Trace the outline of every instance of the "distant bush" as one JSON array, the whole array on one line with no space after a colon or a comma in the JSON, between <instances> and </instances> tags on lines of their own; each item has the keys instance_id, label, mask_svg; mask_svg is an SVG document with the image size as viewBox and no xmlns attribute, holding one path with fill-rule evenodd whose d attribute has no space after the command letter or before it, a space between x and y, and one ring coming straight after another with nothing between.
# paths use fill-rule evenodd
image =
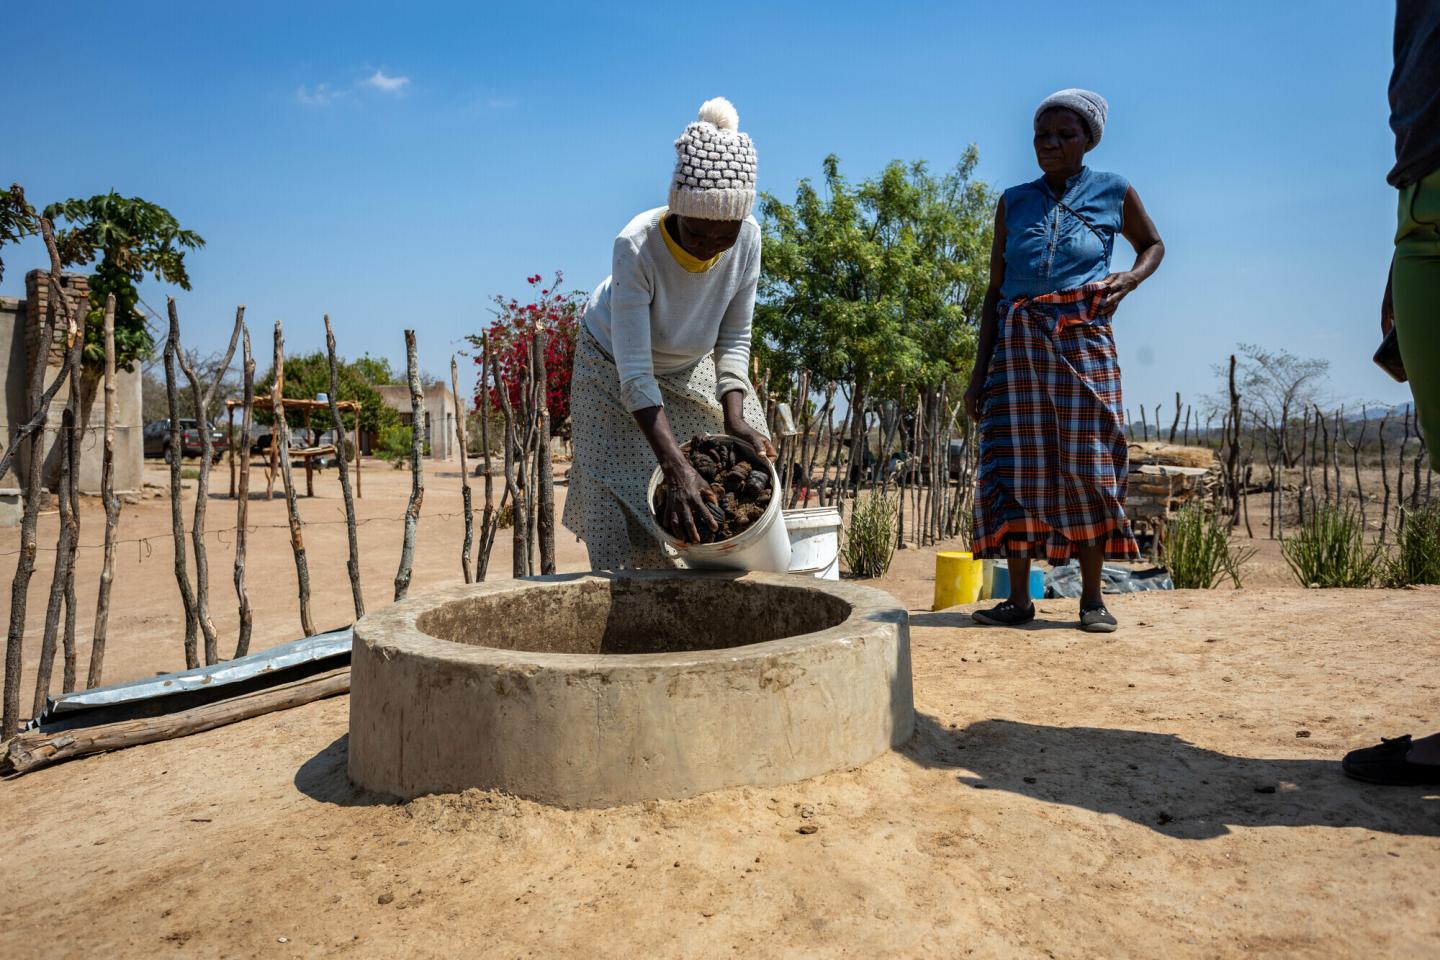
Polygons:
<instances>
[{"instance_id":1,"label":"distant bush","mask_svg":"<svg viewBox=\"0 0 1440 960\"><path fill-rule=\"evenodd\" d=\"M409 459L412 439L412 432L409 426L394 424L381 427L374 451L376 456L389 463L397 470L403 467Z\"/></svg>"},{"instance_id":2,"label":"distant bush","mask_svg":"<svg viewBox=\"0 0 1440 960\"><path fill-rule=\"evenodd\" d=\"M890 566L896 546L897 501L872 490L867 496L856 499L842 550L842 557L853 576L868 578L883 576Z\"/></svg>"},{"instance_id":3,"label":"distant bush","mask_svg":"<svg viewBox=\"0 0 1440 960\"><path fill-rule=\"evenodd\" d=\"M1227 575L1237 589L1242 585L1241 567L1255 554L1254 548L1239 546L1233 541L1228 521L1215 512L1206 510L1196 503L1190 503L1185 506L1168 522L1159 558L1169 572L1176 588L1185 589L1212 589Z\"/></svg>"},{"instance_id":4,"label":"distant bush","mask_svg":"<svg viewBox=\"0 0 1440 960\"><path fill-rule=\"evenodd\" d=\"M1383 547L1367 545L1364 528L1357 513L1351 508L1342 509L1327 507L1310 514L1295 534L1282 544L1282 554L1300 585L1327 588L1372 586L1381 575L1385 562Z\"/></svg>"},{"instance_id":5,"label":"distant bush","mask_svg":"<svg viewBox=\"0 0 1440 960\"><path fill-rule=\"evenodd\" d=\"M1417 584L1440 584L1440 501L1433 501L1421 509L1404 514L1404 522L1397 536L1394 552L1387 558L1381 578L1386 587L1401 587Z\"/></svg>"}]
</instances>

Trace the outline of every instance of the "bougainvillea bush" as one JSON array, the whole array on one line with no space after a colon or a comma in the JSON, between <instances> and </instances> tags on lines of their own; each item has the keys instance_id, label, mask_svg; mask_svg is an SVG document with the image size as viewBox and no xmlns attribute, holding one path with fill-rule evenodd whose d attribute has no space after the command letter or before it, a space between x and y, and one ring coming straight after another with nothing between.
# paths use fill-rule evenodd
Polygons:
<instances>
[{"instance_id":1,"label":"bougainvillea bush","mask_svg":"<svg viewBox=\"0 0 1440 960\"><path fill-rule=\"evenodd\" d=\"M500 380L513 407L519 407L522 379L536 330L544 330L547 337L545 355L547 378L546 399L553 432L568 439L573 356L580 319L587 298L583 293L562 291L563 274L557 271L547 285L541 273L526 277L532 301L522 304L518 298L495 297L496 317L484 332L466 337L474 351L474 363L480 364L487 339L499 366ZM489 400L491 411L497 409L500 402L499 385L491 383ZM477 368L475 408L480 408L479 372Z\"/></svg>"}]
</instances>

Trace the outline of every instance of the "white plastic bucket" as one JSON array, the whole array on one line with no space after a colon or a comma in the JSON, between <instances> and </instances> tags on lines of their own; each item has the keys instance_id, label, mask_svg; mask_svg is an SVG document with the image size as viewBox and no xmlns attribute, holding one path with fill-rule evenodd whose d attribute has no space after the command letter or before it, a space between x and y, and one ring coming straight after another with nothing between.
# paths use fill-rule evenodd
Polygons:
<instances>
[{"instance_id":1,"label":"white plastic bucket","mask_svg":"<svg viewBox=\"0 0 1440 960\"><path fill-rule=\"evenodd\" d=\"M838 507L831 506L804 509L786 510L783 514L791 546L789 573L829 580L839 580L839 551L842 520Z\"/></svg>"},{"instance_id":2,"label":"white plastic bucket","mask_svg":"<svg viewBox=\"0 0 1440 960\"><path fill-rule=\"evenodd\" d=\"M784 573L789 570L791 555L791 546L781 505L780 481L774 465L767 462L771 478L772 498L761 518L738 535L722 542L707 544L686 544L674 538L656 520L656 525L664 544L679 556L689 569L717 569ZM647 490L646 501L653 515L655 491L663 479L663 470L657 466Z\"/></svg>"}]
</instances>

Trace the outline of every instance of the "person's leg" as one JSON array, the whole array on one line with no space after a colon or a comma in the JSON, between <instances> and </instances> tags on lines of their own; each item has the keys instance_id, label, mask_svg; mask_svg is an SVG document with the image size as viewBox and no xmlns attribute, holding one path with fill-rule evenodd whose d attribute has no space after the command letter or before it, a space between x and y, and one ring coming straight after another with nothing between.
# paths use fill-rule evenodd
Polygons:
<instances>
[{"instance_id":1,"label":"person's leg","mask_svg":"<svg viewBox=\"0 0 1440 960\"><path fill-rule=\"evenodd\" d=\"M1100 545L1080 546L1076 549L1082 580L1081 608L1103 605L1101 574L1104 560L1104 547Z\"/></svg>"},{"instance_id":2,"label":"person's leg","mask_svg":"<svg viewBox=\"0 0 1440 960\"><path fill-rule=\"evenodd\" d=\"M993 608L972 612L971 617L974 622L989 626L1020 626L1034 620L1036 607L1029 596L1029 575L1032 559L1027 555L1021 555L1013 547L1009 550L1006 562L1010 581L1009 596L1006 600Z\"/></svg>"},{"instance_id":3,"label":"person's leg","mask_svg":"<svg viewBox=\"0 0 1440 960\"><path fill-rule=\"evenodd\" d=\"M1394 266L1391 279L1395 327L1420 426L1433 468L1440 470L1440 169L1401 191ZM1414 740L1404 737L1349 753L1341 764L1346 774L1361 780L1388 785L1440 784L1440 732Z\"/></svg>"},{"instance_id":4,"label":"person's leg","mask_svg":"<svg viewBox=\"0 0 1440 960\"><path fill-rule=\"evenodd\" d=\"M1016 607L1023 610L1032 606L1032 601L1029 594L1029 577L1031 566L1031 558L1027 556L1021 556L1011 553L1007 560L1007 564L1010 582L1009 601Z\"/></svg>"},{"instance_id":5,"label":"person's leg","mask_svg":"<svg viewBox=\"0 0 1440 960\"><path fill-rule=\"evenodd\" d=\"M1402 358L1409 381L1422 433L1425 438L1432 466L1440 471L1440 171L1435 171L1427 178L1401 192L1400 228L1397 235L1392 284L1396 330Z\"/></svg>"}]
</instances>

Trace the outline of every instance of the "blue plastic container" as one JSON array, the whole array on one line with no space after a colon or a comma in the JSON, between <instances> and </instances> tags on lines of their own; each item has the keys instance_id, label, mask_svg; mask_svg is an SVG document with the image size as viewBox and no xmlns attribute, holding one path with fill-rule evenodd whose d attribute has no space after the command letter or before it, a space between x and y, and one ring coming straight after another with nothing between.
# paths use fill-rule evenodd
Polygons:
<instances>
[{"instance_id":1,"label":"blue plastic container","mask_svg":"<svg viewBox=\"0 0 1440 960\"><path fill-rule=\"evenodd\" d=\"M995 565L991 595L994 599L1005 599L1009 597L1010 591L1010 582L1008 568L1003 561L997 561ZM1037 569L1033 564L1029 574L1029 593L1032 600L1044 599L1045 593L1045 575L1043 570Z\"/></svg>"}]
</instances>

